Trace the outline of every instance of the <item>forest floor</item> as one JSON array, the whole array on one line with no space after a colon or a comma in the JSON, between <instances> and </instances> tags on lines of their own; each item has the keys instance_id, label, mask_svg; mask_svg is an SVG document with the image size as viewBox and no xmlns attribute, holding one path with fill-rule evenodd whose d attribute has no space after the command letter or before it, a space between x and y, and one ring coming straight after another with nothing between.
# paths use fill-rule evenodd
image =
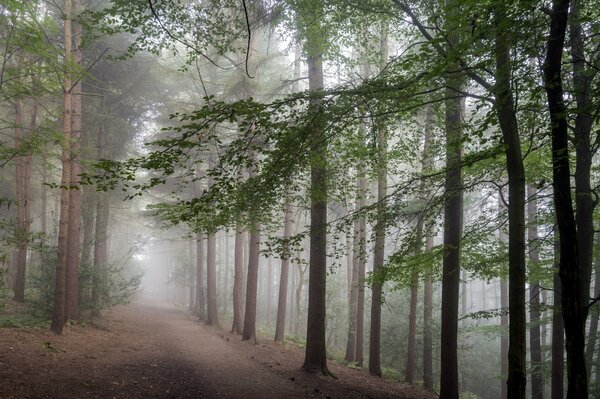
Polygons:
<instances>
[{"instance_id":1,"label":"forest floor","mask_svg":"<svg viewBox=\"0 0 600 399\"><path fill-rule=\"evenodd\" d=\"M430 399L436 397L418 388L379 378L371 377L365 372L330 363L330 368L339 379L309 374L300 370L304 350L292 344L281 345L261 339L257 345L241 341L239 336L195 322L191 317L176 307L159 302L144 302L118 307L106 314L100 326L74 325L67 328L62 336L57 336L42 328L0 328L0 398L244 398L374 398Z\"/></svg>"}]
</instances>

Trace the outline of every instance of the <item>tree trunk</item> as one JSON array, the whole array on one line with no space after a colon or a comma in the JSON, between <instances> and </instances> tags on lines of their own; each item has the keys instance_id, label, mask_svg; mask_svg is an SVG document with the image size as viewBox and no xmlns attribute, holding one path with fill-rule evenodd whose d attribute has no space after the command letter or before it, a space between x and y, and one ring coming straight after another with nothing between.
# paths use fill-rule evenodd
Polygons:
<instances>
[{"instance_id":1,"label":"tree trunk","mask_svg":"<svg viewBox=\"0 0 600 399\"><path fill-rule=\"evenodd\" d=\"M531 385L532 399L543 399L542 361L541 344L540 311L540 286L538 278L537 280L540 259L538 249L539 244L538 240L537 221L537 194L534 187L529 184L528 189L529 202L527 206L528 220L528 232L530 267L530 274L532 278L530 282L530 348L531 370Z\"/></svg>"},{"instance_id":2,"label":"tree trunk","mask_svg":"<svg viewBox=\"0 0 600 399\"><path fill-rule=\"evenodd\" d=\"M554 294L552 324L552 350L551 354L552 358L551 373L551 399L564 399L564 324L561 309L561 281L559 273L555 271L553 279L553 290ZM555 227L554 260L554 266L555 270L559 270L560 246Z\"/></svg>"},{"instance_id":3,"label":"tree trunk","mask_svg":"<svg viewBox=\"0 0 600 399\"><path fill-rule=\"evenodd\" d=\"M432 281L430 268L428 267L424 274L423 311L423 387L431 392L433 389L433 365L432 346L433 342L432 337ZM422 158L422 173L432 173L434 166L433 159L432 142L433 140L432 129L434 122L434 112L433 107L430 103L427 108L424 130L424 144ZM428 253L433 247L433 237L431 229L427 229L425 244L425 251ZM421 191L424 198L428 197L426 181L422 179ZM420 220L425 225L424 214ZM420 246L420 238L418 242Z\"/></svg>"},{"instance_id":4,"label":"tree trunk","mask_svg":"<svg viewBox=\"0 0 600 399\"><path fill-rule=\"evenodd\" d=\"M17 227L16 232L17 249L15 257L15 272L16 272L13 289L14 289L14 300L18 302L24 302L25 298L25 279L27 256L27 234L25 230L25 223L24 172L24 157L21 151L23 151L22 145L23 139L23 122L22 101L20 97L14 99L15 125L14 129L15 137L15 150L17 154L15 157L15 170L16 186L17 206L16 215L17 213L16 223Z\"/></svg>"},{"instance_id":5,"label":"tree trunk","mask_svg":"<svg viewBox=\"0 0 600 399\"><path fill-rule=\"evenodd\" d=\"M348 327L347 342L345 358L346 362L354 362L356 357L357 310L359 282L358 281L358 262L356 258L359 255L353 251L353 246L351 245L348 249L348 257L350 258L351 266L351 281L349 297L348 322ZM359 222L357 219L354 223L354 241L358 236ZM360 209L359 197L357 194L356 205L356 210ZM361 187L358 183L356 187Z\"/></svg>"},{"instance_id":6,"label":"tree trunk","mask_svg":"<svg viewBox=\"0 0 600 399\"><path fill-rule=\"evenodd\" d=\"M70 142L71 147L70 151L71 161L69 200L69 213L68 240L65 292L65 320L79 318L78 284L80 247L81 207L80 173L81 131L81 119L82 91L81 82L82 76L77 76L72 89L71 129ZM80 24L74 19L73 24L73 57L76 65L82 65L82 53L81 48L82 32ZM73 9L77 16L81 11L80 0L73 0Z\"/></svg>"},{"instance_id":7,"label":"tree trunk","mask_svg":"<svg viewBox=\"0 0 600 399\"><path fill-rule=\"evenodd\" d=\"M433 391L433 356L432 351L433 341L432 326L433 292L431 273L427 272L424 279L423 306L423 384L424 388L430 391ZM428 231L425 246L426 253L433 249L433 235Z\"/></svg>"},{"instance_id":8,"label":"tree trunk","mask_svg":"<svg viewBox=\"0 0 600 399\"><path fill-rule=\"evenodd\" d=\"M458 310L460 279L460 242L462 234L463 214L463 196L461 162L462 154L462 99L456 95L462 85L462 79L455 74L446 76L446 104L445 118L446 140L446 166L444 220L444 244L442 274L442 302L440 399L457 399L459 394L458 381L458 365L457 350L458 328ZM456 33L450 33L449 41L455 44L457 40Z\"/></svg>"},{"instance_id":9,"label":"tree trunk","mask_svg":"<svg viewBox=\"0 0 600 399\"><path fill-rule=\"evenodd\" d=\"M358 292L357 303L355 361L359 367L363 367L364 329L364 315L365 293L364 281L367 256L366 247L366 224L365 215L361 215L358 219L358 229L355 238L354 248L356 267L358 272L357 277ZM365 208L366 198L366 179L365 175L364 164L361 163L358 167L362 169L359 172L359 190L362 194L359 198L359 209Z\"/></svg>"},{"instance_id":10,"label":"tree trunk","mask_svg":"<svg viewBox=\"0 0 600 399\"><path fill-rule=\"evenodd\" d=\"M521 150L519 132L511 86L512 64L510 56L510 32L504 3L498 2L496 6L495 24L496 28L495 48L496 68L496 80L495 91L497 115L503 138L508 176L509 198L508 204L509 236L509 318L508 389L507 393L509 398L525 398L526 392L526 325L525 302L526 266L525 257L525 178Z\"/></svg>"},{"instance_id":11,"label":"tree trunk","mask_svg":"<svg viewBox=\"0 0 600 399\"><path fill-rule=\"evenodd\" d=\"M378 179L377 184L377 220L375 228L375 238L373 268L373 274L376 275L383 268L385 257L386 215L386 206L385 199L387 195L387 138L386 127L382 121L376 121L377 139L377 175ZM371 375L382 376L381 365L381 318L382 296L382 282L376 277L372 284L372 297L371 306L370 329L369 362L369 371ZM383 25L380 40L380 70L383 72L388 56L388 33L387 25Z\"/></svg>"},{"instance_id":12,"label":"tree trunk","mask_svg":"<svg viewBox=\"0 0 600 399\"><path fill-rule=\"evenodd\" d=\"M501 278L500 282L501 310L502 311L500 325L501 323L501 341L500 345L501 373L501 399L507 399L507 388L508 366L508 352L509 348L508 331L509 326L508 313L508 284L505 278Z\"/></svg>"},{"instance_id":13,"label":"tree trunk","mask_svg":"<svg viewBox=\"0 0 600 399\"><path fill-rule=\"evenodd\" d=\"M596 352L599 317L600 313L597 305L596 305L590 309L591 313L590 324L586 349L586 362L588 374L588 380L591 380L592 368L594 356ZM600 254L596 253L594 262L595 264L595 269L594 298L600 297L600 262L598 258Z\"/></svg>"},{"instance_id":14,"label":"tree trunk","mask_svg":"<svg viewBox=\"0 0 600 399\"><path fill-rule=\"evenodd\" d=\"M234 246L234 273L233 296L233 314L232 333L241 334L243 329L243 281L244 279L243 254L244 236L245 234L242 223L237 223L236 228Z\"/></svg>"},{"instance_id":15,"label":"tree trunk","mask_svg":"<svg viewBox=\"0 0 600 399\"><path fill-rule=\"evenodd\" d=\"M544 81L550 115L552 144L554 204L560 239L560 265L559 272L561 280L561 302L565 333L565 344L567 355L567 372L568 380L567 399L588 398L587 374L585 360L585 331L589 297L588 264L579 262L586 260L588 248L584 247L584 252L579 253L579 238L577 228L584 228L580 233L584 234L586 223L578 217L576 222L571 193L569 155L568 114L563 93L562 72L562 61L568 17L569 0L554 0L550 18L550 28L547 44L547 50L544 68ZM584 170L579 168L581 161L578 156L577 163L576 184L585 179ZM577 198L585 193L585 187L577 185ZM577 211L586 213L584 208ZM589 239L585 237L583 242Z\"/></svg>"},{"instance_id":16,"label":"tree trunk","mask_svg":"<svg viewBox=\"0 0 600 399\"><path fill-rule=\"evenodd\" d=\"M267 328L271 329L272 309L272 297L273 275L273 271L272 258L269 257L267 260L267 284L266 293L267 297L266 316L266 322Z\"/></svg>"},{"instance_id":17,"label":"tree trunk","mask_svg":"<svg viewBox=\"0 0 600 399\"><path fill-rule=\"evenodd\" d=\"M327 224L327 141L320 112L321 100L315 97L310 100L310 111L313 116L310 128L310 169L311 173L310 196L310 241L308 311L305 358L302 368L307 371L328 374L326 352L325 324L326 320L326 292L327 250L326 246ZM305 49L308 55L307 61L308 65L309 88L310 92L319 92L323 90L323 59L321 27L319 21L322 4L305 4L306 15L302 17L309 19L310 33L306 39Z\"/></svg>"},{"instance_id":18,"label":"tree trunk","mask_svg":"<svg viewBox=\"0 0 600 399\"><path fill-rule=\"evenodd\" d=\"M278 299L277 315L275 336L274 341L283 343L284 339L285 324L287 303L288 277L289 273L290 253L289 245L286 245L282 256L280 277ZM289 240L291 233L292 217L291 198L291 194L289 191L286 196L284 214L284 225L283 240Z\"/></svg>"},{"instance_id":19,"label":"tree trunk","mask_svg":"<svg viewBox=\"0 0 600 399\"><path fill-rule=\"evenodd\" d=\"M72 104L71 97L71 89L72 83L71 74L69 70L68 61L72 59L72 42L73 32L72 28L73 8L72 0L65 0L64 5L64 36L65 72L63 84L64 89L63 94L63 135L61 143L62 149L62 154L61 158L62 164L60 212L58 240L58 250L56 266L54 303L52 323L50 329L57 334L62 334L65 320L65 299L67 259L67 250L69 219L69 191L67 187L71 182L70 174L71 170L70 161L71 111Z\"/></svg>"},{"instance_id":20,"label":"tree trunk","mask_svg":"<svg viewBox=\"0 0 600 399\"><path fill-rule=\"evenodd\" d=\"M209 233L207 236L207 248L206 252L207 256L206 269L207 269L206 278L207 288L206 292L207 296L207 317L205 323L206 325L217 326L219 323L217 309L217 293L216 264L216 238L214 233Z\"/></svg>"},{"instance_id":21,"label":"tree trunk","mask_svg":"<svg viewBox=\"0 0 600 399\"><path fill-rule=\"evenodd\" d=\"M199 321L205 321L207 317L206 306L206 300L205 255L205 242L204 235L198 232L196 239L196 274L197 286L196 303L197 301L196 310L196 314L198 317Z\"/></svg>"},{"instance_id":22,"label":"tree trunk","mask_svg":"<svg viewBox=\"0 0 600 399\"><path fill-rule=\"evenodd\" d=\"M249 250L246 295L243 330L242 335L242 340L250 340L256 342L256 319L258 271L260 256L260 243L261 237L259 224L255 222L250 231ZM252 178L254 172L250 172Z\"/></svg>"}]
</instances>

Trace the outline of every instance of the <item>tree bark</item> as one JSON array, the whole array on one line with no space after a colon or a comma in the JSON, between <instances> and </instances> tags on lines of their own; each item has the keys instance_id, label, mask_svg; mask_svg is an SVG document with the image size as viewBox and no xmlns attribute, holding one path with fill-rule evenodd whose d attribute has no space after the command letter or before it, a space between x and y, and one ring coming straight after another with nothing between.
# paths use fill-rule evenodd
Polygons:
<instances>
[{"instance_id":1,"label":"tree bark","mask_svg":"<svg viewBox=\"0 0 600 399\"><path fill-rule=\"evenodd\" d=\"M560 245L555 227L554 260L554 269L556 270L553 277L553 290L554 296L553 305L552 328L552 350L551 355L552 359L551 372L551 399L564 399L564 324L561 309L561 280L558 272L560 264Z\"/></svg>"},{"instance_id":2,"label":"tree bark","mask_svg":"<svg viewBox=\"0 0 600 399\"><path fill-rule=\"evenodd\" d=\"M197 283L196 306L196 314L198 317L199 321L205 321L207 317L206 304L206 283L205 260L205 241L204 234L198 232L196 239L196 279Z\"/></svg>"},{"instance_id":3,"label":"tree bark","mask_svg":"<svg viewBox=\"0 0 600 399\"><path fill-rule=\"evenodd\" d=\"M457 341L458 337L458 312L460 277L460 242L462 234L463 214L463 196L461 163L462 155L462 99L455 94L460 91L462 84L462 78L456 76L456 73L450 73L446 78L446 98L445 103L446 155L446 167L444 217L444 243L442 273L442 310L441 339L441 366L440 399L457 399L459 394L458 375ZM458 38L456 32L449 32L449 42L455 44Z\"/></svg>"},{"instance_id":4,"label":"tree bark","mask_svg":"<svg viewBox=\"0 0 600 399\"><path fill-rule=\"evenodd\" d=\"M565 333L565 344L567 355L567 374L568 378L567 399L588 398L587 374L585 360L585 331L589 297L588 265L583 262L588 253L580 253L578 228L585 227L576 221L572 202L569 157L568 115L563 92L562 73L562 61L568 17L569 0L553 0L550 16L550 29L548 37L546 57L543 70L551 124L554 204L560 239L560 254L561 302ZM583 173L583 169L576 172L576 183L585 178L578 173ZM577 186L577 194L584 195L585 187ZM585 162L578 158L576 163Z\"/></svg>"},{"instance_id":5,"label":"tree bark","mask_svg":"<svg viewBox=\"0 0 600 399\"><path fill-rule=\"evenodd\" d=\"M597 339L599 319L600 314L597 304L590 309L591 313L590 324L586 349L586 361L588 376L588 380L591 380L593 360L596 353ZM600 297L600 262L598 258L600 254L596 253L594 261L595 266L594 269L595 278L594 289L594 298ZM598 243L597 236L595 241Z\"/></svg>"},{"instance_id":6,"label":"tree bark","mask_svg":"<svg viewBox=\"0 0 600 399\"><path fill-rule=\"evenodd\" d=\"M284 339L285 324L287 303L287 299L290 250L289 245L287 245L282 256L280 277L278 299L277 318L276 322L275 341L283 343ZM284 225L283 240L289 240L291 233L292 216L291 199L291 194L289 191L286 196L284 214Z\"/></svg>"},{"instance_id":7,"label":"tree bark","mask_svg":"<svg viewBox=\"0 0 600 399\"><path fill-rule=\"evenodd\" d=\"M232 333L241 334L243 329L243 283L244 279L243 254L244 236L245 234L242 223L237 223L236 228L234 246L234 273L233 296L233 314Z\"/></svg>"},{"instance_id":8,"label":"tree bark","mask_svg":"<svg viewBox=\"0 0 600 399\"><path fill-rule=\"evenodd\" d=\"M73 8L72 0L65 0L64 7L64 45L65 63L65 72L63 84L63 135L61 143L62 149L62 154L61 158L62 164L59 229L58 240L58 251L55 278L55 287L53 316L50 329L57 334L62 334L65 320L65 292L67 260L67 248L69 217L69 191L67 186L70 184L70 157L71 113L72 102L71 99L71 91L72 81L67 60L71 60L72 54L72 38L73 32L72 28Z\"/></svg>"},{"instance_id":9,"label":"tree bark","mask_svg":"<svg viewBox=\"0 0 600 399\"><path fill-rule=\"evenodd\" d=\"M17 227L16 232L17 249L15 257L15 277L13 289L14 289L14 300L18 302L24 302L25 298L25 279L27 256L27 233L25 227L25 222L24 165L24 157L21 153L23 150L23 120L22 101L20 96L14 99L15 126L14 125L15 143L15 150L17 154L15 160L16 198L17 196L16 223Z\"/></svg>"},{"instance_id":10,"label":"tree bark","mask_svg":"<svg viewBox=\"0 0 600 399\"><path fill-rule=\"evenodd\" d=\"M327 140L324 129L323 118L320 112L321 106L321 100L314 96L310 101L310 112L313 116L310 127L310 172L311 176L310 189L310 237L308 313L305 358L302 368L307 371L329 374L327 366L325 329L326 317L326 291L327 249L326 245L327 233ZM305 14L301 16L303 23L310 27L306 39L305 50L307 54L309 89L313 93L322 91L324 87L323 76L323 54L322 43L324 39L320 21L322 10L322 4L304 0L302 9Z\"/></svg>"},{"instance_id":11,"label":"tree bark","mask_svg":"<svg viewBox=\"0 0 600 399\"><path fill-rule=\"evenodd\" d=\"M260 231L260 225L255 221L250 231L248 264L246 298L244 317L244 322L242 336L242 340L250 340L256 342L256 319L258 272L260 253L259 254L261 236ZM254 172L250 172L252 178Z\"/></svg>"},{"instance_id":12,"label":"tree bark","mask_svg":"<svg viewBox=\"0 0 600 399\"><path fill-rule=\"evenodd\" d=\"M206 325L215 326L219 325L217 309L217 293L216 264L216 238L214 233L209 233L207 236L207 248L206 252L207 256L206 269L207 269L206 278L207 288L206 292L207 296L207 317L205 323Z\"/></svg>"},{"instance_id":13,"label":"tree bark","mask_svg":"<svg viewBox=\"0 0 600 399\"><path fill-rule=\"evenodd\" d=\"M423 312L423 387L431 392L433 389L433 365L432 346L433 342L432 335L432 281L430 267L424 273ZM433 162L432 141L432 129L434 121L434 113L433 106L430 104L427 108L426 118L424 130L424 142L422 164L422 173L431 172L434 166ZM428 253L433 247L433 235L429 228L426 233L425 250ZM426 183L424 179L422 185L422 192L426 191ZM424 222L423 216L421 219Z\"/></svg>"},{"instance_id":14,"label":"tree bark","mask_svg":"<svg viewBox=\"0 0 600 399\"><path fill-rule=\"evenodd\" d=\"M82 76L76 76L76 80L73 84L71 100L72 101L71 118L72 127L70 137L70 150L71 162L69 200L69 215L67 259L65 291L65 320L79 318L78 284L80 247L81 209L80 173L81 131L81 121L82 91L81 82ZM74 19L73 24L73 57L75 65L82 65L82 53L81 48L82 32L80 24ZM80 0L73 0L73 10L77 16L81 11Z\"/></svg>"},{"instance_id":15,"label":"tree bark","mask_svg":"<svg viewBox=\"0 0 600 399\"><path fill-rule=\"evenodd\" d=\"M385 257L386 215L386 206L385 199L387 195L387 137L386 128L383 122L380 120L376 121L377 141L377 218L375 229L375 238L373 268L373 274L376 275L383 268ZM371 375L382 376L380 353L381 349L381 318L382 296L382 282L376 277L372 284L372 293L370 327L369 364L369 371ZM380 40L380 69L383 73L385 63L387 63L388 53L388 36L387 25L383 25Z\"/></svg>"},{"instance_id":16,"label":"tree bark","mask_svg":"<svg viewBox=\"0 0 600 399\"><path fill-rule=\"evenodd\" d=\"M525 177L521 151L519 132L511 86L512 64L510 56L509 21L506 15L505 4L499 1L496 5L495 25L496 29L495 46L496 70L496 78L495 93L497 114L504 144L508 176L509 198L508 205L509 239L509 337L507 394L509 398L525 398L526 392L526 331L525 298L526 267L525 256Z\"/></svg>"},{"instance_id":17,"label":"tree bark","mask_svg":"<svg viewBox=\"0 0 600 399\"><path fill-rule=\"evenodd\" d=\"M539 244L538 240L537 221L537 194L534 187L528 184L528 193L529 201L527 206L528 222L529 257L531 262L530 271L530 299L529 303L530 309L530 348L531 370L531 385L532 399L543 399L543 394L542 362L541 343L540 312L539 308L540 304L539 296L541 291L539 279L537 278L540 260L538 248Z\"/></svg>"}]
</instances>

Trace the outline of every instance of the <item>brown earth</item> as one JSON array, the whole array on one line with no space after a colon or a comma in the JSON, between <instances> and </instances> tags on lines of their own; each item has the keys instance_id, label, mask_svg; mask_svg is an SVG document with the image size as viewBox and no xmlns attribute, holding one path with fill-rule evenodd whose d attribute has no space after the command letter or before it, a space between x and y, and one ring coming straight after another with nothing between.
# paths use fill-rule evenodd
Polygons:
<instances>
[{"instance_id":1,"label":"brown earth","mask_svg":"<svg viewBox=\"0 0 600 399\"><path fill-rule=\"evenodd\" d=\"M239 336L199 324L179 309L163 303L152 302L119 307L110 312L104 321L104 328L77 325L68 328L62 336L57 336L44 329L20 328L14 329L0 328L0 398L241 398L394 398L427 399L436 397L417 388L370 376L365 372L330 363L330 368L339 379L309 374L301 370L303 350L293 345L279 345L263 339L257 345L240 341Z\"/></svg>"}]
</instances>

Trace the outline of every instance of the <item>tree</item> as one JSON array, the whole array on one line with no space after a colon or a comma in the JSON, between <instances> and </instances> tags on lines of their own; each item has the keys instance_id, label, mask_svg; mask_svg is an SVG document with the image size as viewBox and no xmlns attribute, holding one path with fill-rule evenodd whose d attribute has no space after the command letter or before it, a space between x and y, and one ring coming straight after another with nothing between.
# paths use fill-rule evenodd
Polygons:
<instances>
[{"instance_id":1,"label":"tree","mask_svg":"<svg viewBox=\"0 0 600 399\"><path fill-rule=\"evenodd\" d=\"M55 284L54 307L51 329L55 334L62 334L63 327L65 322L66 280L68 254L69 206L69 186L71 182L71 145L70 141L72 128L72 91L73 79L71 70L73 30L73 0L65 0L64 7L64 46L65 70L63 86L63 97L64 101L63 116L62 159L60 214L58 244L58 254L56 267Z\"/></svg>"},{"instance_id":2,"label":"tree","mask_svg":"<svg viewBox=\"0 0 600 399\"><path fill-rule=\"evenodd\" d=\"M462 153L462 98L455 94L461 91L463 84L463 78L452 72L458 65L449 64L446 79L445 121L446 143L446 165L444 217L444 247L442 281L442 292L441 363L440 398L458 398L458 371L457 348L458 326L458 310L460 275L460 242L462 234L463 216L463 196L461 163ZM448 34L448 51L458 42L458 31L450 30ZM448 2L447 7L452 7L452 2Z\"/></svg>"},{"instance_id":3,"label":"tree","mask_svg":"<svg viewBox=\"0 0 600 399\"><path fill-rule=\"evenodd\" d=\"M508 175L509 197L508 205L509 221L509 334L507 395L511 398L525 398L526 377L525 366L526 359L525 280L526 269L525 264L525 217L524 213L525 195L525 178L517 118L511 87L510 78L512 74L508 28L509 20L506 15L506 4L498 2L495 8L495 42L496 82L495 86L496 108L504 145Z\"/></svg>"},{"instance_id":4,"label":"tree","mask_svg":"<svg viewBox=\"0 0 600 399\"><path fill-rule=\"evenodd\" d=\"M561 282L561 309L564 321L568 384L567 398L588 398L587 374L585 360L585 331L589 300L589 282L587 267L580 252L578 241L579 235L585 233L585 228L578 229L572 202L569 159L568 114L565 103L562 74L562 59L569 14L569 0L554 0L550 14L550 25L543 71L545 89L547 96L551 125L553 178L554 194L554 204L560 240L560 264L559 271ZM578 186L582 190L581 195L585 195L585 187Z\"/></svg>"},{"instance_id":5,"label":"tree","mask_svg":"<svg viewBox=\"0 0 600 399\"><path fill-rule=\"evenodd\" d=\"M530 299L529 303L530 309L530 340L531 376L531 385L532 399L543 399L542 363L541 340L540 315L540 301L539 297L541 292L540 282L538 276L538 267L540 260L538 247L539 245L537 225L537 191L529 184L527 191L529 199L527 206L528 226L529 255L530 261Z\"/></svg>"},{"instance_id":6,"label":"tree","mask_svg":"<svg viewBox=\"0 0 600 399\"><path fill-rule=\"evenodd\" d=\"M308 128L310 132L310 169L311 173L310 194L310 244L309 267L309 291L306 348L303 369L310 372L320 372L324 374L329 374L327 366L325 330L325 311L327 252L326 242L327 230L327 141L324 129L323 120L320 110L322 100L318 97L313 97L310 102L310 112L313 118ZM298 22L305 31L306 39L304 50L307 55L309 86L309 91L318 93L324 89L323 76L323 44L324 32L321 25L323 5L319 2L301 0L298 5Z\"/></svg>"},{"instance_id":7,"label":"tree","mask_svg":"<svg viewBox=\"0 0 600 399\"><path fill-rule=\"evenodd\" d=\"M282 256L280 276L278 297L277 314L275 334L274 341L283 343L284 337L287 300L287 295L288 281L290 257L289 244L284 249ZM291 195L289 192L286 196L284 211L284 223L283 240L289 240L291 233L292 216L291 201Z\"/></svg>"},{"instance_id":8,"label":"tree","mask_svg":"<svg viewBox=\"0 0 600 399\"><path fill-rule=\"evenodd\" d=\"M373 268L373 273L376 274L383 268L385 256L386 214L386 206L385 201L387 194L387 134L385 124L378 120L377 126L375 127L377 136L376 138L377 152L376 158L377 182L377 220L375 228L375 238ZM371 319L370 334L369 367L370 374L378 376L382 375L380 360L380 348L382 292L382 283L376 280L372 285ZM387 64L388 52L388 27L383 25L380 38L380 68L382 72Z\"/></svg>"}]
</instances>

